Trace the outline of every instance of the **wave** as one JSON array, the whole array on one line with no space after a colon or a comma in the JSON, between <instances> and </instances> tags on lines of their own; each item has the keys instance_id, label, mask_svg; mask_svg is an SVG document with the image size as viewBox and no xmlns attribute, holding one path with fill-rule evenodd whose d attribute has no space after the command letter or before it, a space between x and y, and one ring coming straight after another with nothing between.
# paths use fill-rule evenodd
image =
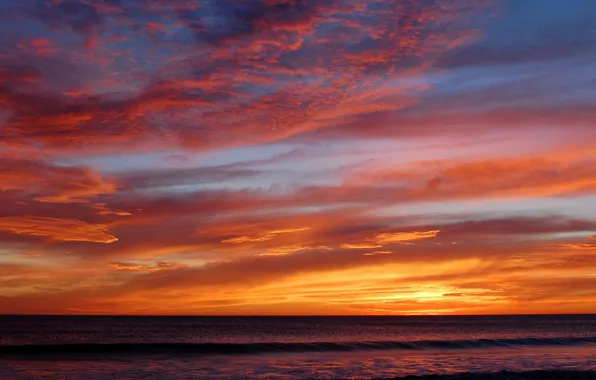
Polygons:
<instances>
[{"instance_id":1,"label":"wave","mask_svg":"<svg viewBox=\"0 0 596 380\"><path fill-rule=\"evenodd\" d=\"M466 373L450 375L435 375L409 376L397 378L394 380L546 380L592 380L596 379L596 371L555 370L538 370L534 371L526 371L522 372L504 371L489 373Z\"/></svg>"},{"instance_id":2,"label":"wave","mask_svg":"<svg viewBox=\"0 0 596 380\"><path fill-rule=\"evenodd\" d=\"M555 338L487 339L463 340L392 341L368 342L346 342L270 343L151 343L61 344L9 345L0 346L0 357L38 357L62 355L89 355L130 354L134 355L157 354L228 355L282 353L333 352L380 350L427 350L460 349L495 348L501 347L508 348L531 346L564 346L596 343L596 337L562 337Z\"/></svg>"}]
</instances>

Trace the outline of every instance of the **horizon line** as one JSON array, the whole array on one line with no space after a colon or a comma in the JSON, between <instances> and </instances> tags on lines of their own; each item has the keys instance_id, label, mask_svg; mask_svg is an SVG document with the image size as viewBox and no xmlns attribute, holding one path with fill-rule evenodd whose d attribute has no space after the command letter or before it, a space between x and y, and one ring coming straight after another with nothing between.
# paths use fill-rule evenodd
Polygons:
<instances>
[{"instance_id":1,"label":"horizon line","mask_svg":"<svg viewBox=\"0 0 596 380\"><path fill-rule=\"evenodd\" d=\"M396 317L400 318L415 317L505 317L509 316L513 317L518 316L596 316L596 313L531 313L509 314L413 314L401 315L393 314L341 315L282 315L260 315L256 314L238 315L215 315L183 314L178 315L170 314L35 314L31 313L27 314L6 314L0 313L0 317L99 317L173 317L206 318L309 318L313 317L318 318L340 318L344 317L348 318L361 317Z\"/></svg>"}]
</instances>

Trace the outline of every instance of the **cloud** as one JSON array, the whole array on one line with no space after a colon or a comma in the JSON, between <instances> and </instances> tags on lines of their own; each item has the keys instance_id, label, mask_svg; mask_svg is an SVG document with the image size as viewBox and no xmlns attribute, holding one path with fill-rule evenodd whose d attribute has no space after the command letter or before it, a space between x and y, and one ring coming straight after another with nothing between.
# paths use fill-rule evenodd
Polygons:
<instances>
[{"instance_id":1,"label":"cloud","mask_svg":"<svg viewBox=\"0 0 596 380\"><path fill-rule=\"evenodd\" d=\"M394 253L391 251L372 251L374 252L370 252L363 254L366 256L384 255L390 254Z\"/></svg>"},{"instance_id":2,"label":"cloud","mask_svg":"<svg viewBox=\"0 0 596 380\"><path fill-rule=\"evenodd\" d=\"M361 243L349 244L341 244L340 247L346 249L367 249L380 248L388 244L412 244L413 241L432 238L436 237L440 230L433 230L429 231L396 232L386 232L380 233L373 237L364 238L365 241ZM380 250L375 253L384 252Z\"/></svg>"},{"instance_id":3,"label":"cloud","mask_svg":"<svg viewBox=\"0 0 596 380\"><path fill-rule=\"evenodd\" d=\"M207 190L172 194L168 196L161 194L142 197L125 194L113 198L109 204L110 209L135 214L126 223L175 217L193 212L196 216L214 214L223 215L267 209L275 209L282 213L306 207L332 206L347 209L359 209L369 207L382 207L388 204L410 204L439 202L451 200L492 199L517 199L546 198L556 196L576 196L593 194L596 184L590 179L594 177L592 159L561 156L558 160L555 153L552 158L522 157L484 159L424 161L394 167L389 159L383 163L374 161L375 170L370 170L369 165L355 166L343 173L345 180L337 185L307 185L280 191L259 188L236 190ZM272 224L266 231L229 231L220 239L241 242L253 239L267 241L272 239L270 231L277 230ZM412 231L394 231L401 233Z\"/></svg>"},{"instance_id":4,"label":"cloud","mask_svg":"<svg viewBox=\"0 0 596 380\"><path fill-rule=\"evenodd\" d=\"M539 217L514 217L497 219L475 220L470 220L441 226L440 237L455 238L470 236L484 237L491 236L497 236L501 237L515 235L553 234L562 233L590 231L596 227L596 222L591 220L570 219L553 216L549 218Z\"/></svg>"},{"instance_id":5,"label":"cloud","mask_svg":"<svg viewBox=\"0 0 596 380\"><path fill-rule=\"evenodd\" d=\"M327 246L318 246L314 247L310 246L303 246L297 245L295 246L283 246L268 248L265 253L260 253L256 256L282 256L292 254L297 252L306 251L319 251L317 250L330 251L334 248Z\"/></svg>"},{"instance_id":6,"label":"cloud","mask_svg":"<svg viewBox=\"0 0 596 380\"><path fill-rule=\"evenodd\" d=\"M348 202L366 199L373 199L384 202L391 200L432 201L455 199L492 198L529 198L565 195L594 194L595 186L592 159L549 159L528 157L485 160L424 162L415 163L408 169L381 168L371 171L364 167L355 169L352 177L336 195L333 188L304 188L301 195L306 198L334 200L336 202Z\"/></svg>"},{"instance_id":7,"label":"cloud","mask_svg":"<svg viewBox=\"0 0 596 380\"><path fill-rule=\"evenodd\" d=\"M88 167L71 167L59 166L40 160L33 160L0 154L0 191L17 190L33 195L34 199L41 202L58 203L86 203L96 196L114 192L118 186L115 181L105 178Z\"/></svg>"},{"instance_id":8,"label":"cloud","mask_svg":"<svg viewBox=\"0 0 596 380\"><path fill-rule=\"evenodd\" d=\"M338 2L325 0L315 4L303 0L287 1L250 1L243 3L237 3L225 0L216 2L208 1L204 6L201 13L195 12L183 12L182 18L193 32L198 41L213 44L230 43L242 38L265 32L278 32L282 31L297 32L303 32L313 29L317 21ZM217 28L212 26L217 22Z\"/></svg>"},{"instance_id":9,"label":"cloud","mask_svg":"<svg viewBox=\"0 0 596 380\"><path fill-rule=\"evenodd\" d=\"M252 237L248 236L241 236L222 240L222 243L235 244L249 243L258 242L263 242L268 241L274 239L279 235L300 232L306 231L310 230L310 227L304 227L300 228L293 228L277 230L270 231L266 233L261 236Z\"/></svg>"},{"instance_id":10,"label":"cloud","mask_svg":"<svg viewBox=\"0 0 596 380\"><path fill-rule=\"evenodd\" d=\"M68 25L72 30L78 33L89 33L91 29L102 24L102 19L95 6L87 4L83 2L75 0L67 0L63 1L51 3L38 3L36 7L31 10L34 17L48 24L50 27L62 24Z\"/></svg>"},{"instance_id":11,"label":"cloud","mask_svg":"<svg viewBox=\"0 0 596 380\"><path fill-rule=\"evenodd\" d=\"M347 314L360 313L369 314L380 308L392 313L417 312L433 309L441 309L443 313L474 312L475 307L483 311L504 312L516 307L530 288L536 295L534 308L545 307L550 300L574 295L588 301L592 296L585 293L585 282L545 282L539 274L552 276L561 268L544 266L545 262L555 264L567 264L573 256L572 250L565 253L566 257L548 256L548 247L533 247L534 253L528 253L531 246L515 244L504 250L504 246L492 247L473 245L466 247L439 246L431 252L421 246L401 245L400 251L393 255L384 254L365 256L361 252L340 251L322 255L318 252L305 252L298 255L272 256L245 258L224 263L212 263L197 267L184 267L165 270L139 270L135 277L122 284L113 285L90 291L70 291L55 296L47 295L45 301L31 302L36 296L8 297L0 300L0 304L11 302L21 310L22 305L37 305L23 309L43 312L55 307L67 307L89 312L108 312L115 307L121 306L132 313L148 313L158 305L150 296L157 290L167 289L171 297L160 299L160 308L169 303L178 305L177 312L184 310L189 313L244 312L243 304L258 305L262 310L292 313L307 305L312 305L317 310L334 310ZM585 258L568 267L567 274L594 266L593 260ZM456 303L438 300L446 294L460 294ZM149 304L137 309L138 303L131 303L130 299L145 299ZM213 305L229 305L230 308L212 310ZM335 308L319 308L331 302ZM241 302L237 297L239 293L245 295ZM419 276L408 275L415 272L424 274ZM55 304L47 303L48 299L55 299Z\"/></svg>"},{"instance_id":12,"label":"cloud","mask_svg":"<svg viewBox=\"0 0 596 380\"><path fill-rule=\"evenodd\" d=\"M566 248L581 250L585 250L583 249L589 250L596 249L596 244L584 243L573 243L569 244L562 244L558 245L559 247Z\"/></svg>"},{"instance_id":13,"label":"cloud","mask_svg":"<svg viewBox=\"0 0 596 380\"><path fill-rule=\"evenodd\" d=\"M368 249L379 248L383 246L372 243L357 243L353 244L341 244L340 247L344 249Z\"/></svg>"},{"instance_id":14,"label":"cloud","mask_svg":"<svg viewBox=\"0 0 596 380\"><path fill-rule=\"evenodd\" d=\"M380 244L393 243L408 242L436 237L440 230L434 230L430 231L417 231L409 232L387 233L383 233L376 236L375 240Z\"/></svg>"},{"instance_id":15,"label":"cloud","mask_svg":"<svg viewBox=\"0 0 596 380\"><path fill-rule=\"evenodd\" d=\"M593 147L594 92L592 6L574 7L558 2L501 3L490 1L263 0L231 1L25 1L4 1L0 34L10 36L0 48L0 189L0 284L10 290L0 301L0 309L15 312L83 313L296 314L364 314L548 312L557 310L592 311L596 294L585 290L594 269L593 240L580 240L596 231L591 209L596 189L596 151Z\"/></svg>"},{"instance_id":16,"label":"cloud","mask_svg":"<svg viewBox=\"0 0 596 380\"><path fill-rule=\"evenodd\" d=\"M393 262L407 261L412 262L423 262L430 256L448 261L468 255L479 246L469 247L466 251L459 249L457 253L451 248L438 248L432 253L423 252L419 249L412 248L402 251L402 255L381 255L370 257L363 256L361 252L345 249L329 251L325 250L309 250L296 254L269 255L240 258L229 262L213 263L198 267L155 273L133 281L128 286L132 288L153 289L194 287L201 288L219 287L221 289L225 287L242 288L249 286L272 284L294 276L303 275L314 275L331 271L338 271L353 268L373 267ZM484 253L489 251L483 246ZM452 252L451 256L445 253Z\"/></svg>"},{"instance_id":17,"label":"cloud","mask_svg":"<svg viewBox=\"0 0 596 380\"><path fill-rule=\"evenodd\" d=\"M108 244L119 240L109 233L105 225L97 224L89 224L78 220L43 217L26 217L0 217L0 230L14 234L41 237L48 237L54 240L61 241L73 241L99 243L104 243Z\"/></svg>"},{"instance_id":18,"label":"cloud","mask_svg":"<svg viewBox=\"0 0 596 380\"><path fill-rule=\"evenodd\" d=\"M169 187L178 186L207 184L215 182L220 183L237 179L256 177L259 173L255 170L238 168L226 166L220 167L203 167L183 169L167 169L144 171L139 171L132 173L125 173L117 176L117 180L120 186L125 190L131 190L135 191L153 189L163 189L167 190Z\"/></svg>"},{"instance_id":19,"label":"cloud","mask_svg":"<svg viewBox=\"0 0 596 380\"><path fill-rule=\"evenodd\" d=\"M392 89L380 96L372 89L390 77L423 70L440 55L468 36L467 18L477 10L476 4L452 8L411 1L388 8L351 4L335 1L310 2L292 1L205 2L199 6L192 2L156 6L140 1L90 4L73 0L24 8L17 1L10 1L6 9L20 25L36 24L38 32L14 25L13 34L18 42L5 48L19 62L2 70L36 73L17 80L4 81L0 87L0 100L11 116L5 123L3 144L79 151L117 149L134 142L137 149L148 149L154 143L200 149L271 141L308 130L328 127L348 114L367 113L376 108L401 109L403 102L393 102L392 95L404 93L410 86ZM44 37L52 46L52 54L20 48ZM447 39L441 33L449 34L453 39Z\"/></svg>"},{"instance_id":20,"label":"cloud","mask_svg":"<svg viewBox=\"0 0 596 380\"><path fill-rule=\"evenodd\" d=\"M153 266L149 266L131 263L115 262L111 262L108 266L112 269L120 271L130 271L134 272L141 271L141 272L146 271L157 271L161 270L174 268L176 266L172 263L166 262L160 262Z\"/></svg>"},{"instance_id":21,"label":"cloud","mask_svg":"<svg viewBox=\"0 0 596 380\"><path fill-rule=\"evenodd\" d=\"M222 240L222 243L236 244L240 244L250 242L261 242L273 239L275 238L275 235L267 235L263 236L257 237L252 237L244 236L228 239Z\"/></svg>"}]
</instances>

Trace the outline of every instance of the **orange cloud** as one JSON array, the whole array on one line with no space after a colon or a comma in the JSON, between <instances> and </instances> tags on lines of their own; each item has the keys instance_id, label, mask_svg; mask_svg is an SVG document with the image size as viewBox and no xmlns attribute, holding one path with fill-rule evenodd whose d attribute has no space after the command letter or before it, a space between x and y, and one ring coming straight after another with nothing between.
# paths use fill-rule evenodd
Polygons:
<instances>
[{"instance_id":1,"label":"orange cloud","mask_svg":"<svg viewBox=\"0 0 596 380\"><path fill-rule=\"evenodd\" d=\"M142 272L147 271L157 271L161 270L174 268L175 266L174 264L167 262L161 262L154 266L147 266L138 264L118 262L114 262L107 265L112 269L120 271L131 271L135 272L138 271Z\"/></svg>"},{"instance_id":2,"label":"orange cloud","mask_svg":"<svg viewBox=\"0 0 596 380\"><path fill-rule=\"evenodd\" d=\"M379 245L370 243L359 243L361 244L355 243L357 244L341 244L340 247L344 249L366 249L379 248L383 246Z\"/></svg>"},{"instance_id":3,"label":"orange cloud","mask_svg":"<svg viewBox=\"0 0 596 380\"><path fill-rule=\"evenodd\" d=\"M242 236L234 238L223 240L222 239L222 243L236 244L240 244L250 242L258 242L267 241L275 238L277 236L275 235L264 235L266 236L254 237Z\"/></svg>"},{"instance_id":4,"label":"orange cloud","mask_svg":"<svg viewBox=\"0 0 596 380\"><path fill-rule=\"evenodd\" d=\"M43 217L26 216L24 217L0 217L0 231L3 231L15 234L42 237L48 237L55 240L62 241L73 241L103 243L109 244L119 240L107 231L107 226L100 224L90 224L78 220Z\"/></svg>"},{"instance_id":5,"label":"orange cloud","mask_svg":"<svg viewBox=\"0 0 596 380\"><path fill-rule=\"evenodd\" d=\"M587 249L589 250L596 249L596 244L584 243L571 243L569 244L560 244L557 246L564 248L575 249L582 250Z\"/></svg>"},{"instance_id":6,"label":"orange cloud","mask_svg":"<svg viewBox=\"0 0 596 380\"><path fill-rule=\"evenodd\" d=\"M268 248L266 252L257 254L257 256L282 256L291 254L302 251L310 251L325 250L329 251L334 249L328 246L317 246L313 247L309 246L303 246L297 245L295 246L283 246Z\"/></svg>"},{"instance_id":7,"label":"orange cloud","mask_svg":"<svg viewBox=\"0 0 596 380\"><path fill-rule=\"evenodd\" d=\"M372 238L367 238L367 242L352 244L341 244L340 247L346 249L363 249L380 248L387 244L398 243L407 244L412 241L436 237L440 230L433 230L431 231L396 232L394 233L381 233ZM386 251L378 251L375 253L384 252Z\"/></svg>"},{"instance_id":8,"label":"orange cloud","mask_svg":"<svg viewBox=\"0 0 596 380\"><path fill-rule=\"evenodd\" d=\"M374 252L370 252L363 254L366 256L384 255L388 254L392 254L394 252L390 251L372 251Z\"/></svg>"},{"instance_id":9,"label":"orange cloud","mask_svg":"<svg viewBox=\"0 0 596 380\"><path fill-rule=\"evenodd\" d=\"M233 238L222 240L222 243L237 244L257 242L262 242L271 240L282 234L286 234L306 231L310 229L310 227L304 227L302 228L293 228L277 230L273 230L266 233L262 236L251 237L249 236L241 236Z\"/></svg>"},{"instance_id":10,"label":"orange cloud","mask_svg":"<svg viewBox=\"0 0 596 380\"><path fill-rule=\"evenodd\" d=\"M311 313L360 314L403 314L448 313L467 314L492 312L505 313L515 310L519 312L554 311L551 306L571 298L584 303L596 299L596 293L585 291L595 279L573 277L595 266L593 257L582 258L568 251L564 257L550 256L546 247L536 247L534 253L528 253L530 246L520 247L516 244L507 246L508 255L503 255L503 246L489 248L477 245L468 247L438 246L435 253L417 249L415 245L401 245L402 255L377 254L365 257L362 253L338 252L333 261L316 251L295 255L255 257L193 267L177 267L159 271L156 266L114 262L109 266L116 270L137 272L128 282L102 286L95 290L72 289L55 294L30 293L16 297L0 297L0 306L11 305L21 312L46 312L67 309L81 313L111 313L115 310L133 314L148 314L161 310L167 314L170 306L185 304L187 308L173 308L178 314L247 314L254 313L295 314L308 305ZM154 299L155 290L169 289L172 298ZM569 306L578 311L577 302ZM562 273L560 265L566 265L566 271Z\"/></svg>"},{"instance_id":11,"label":"orange cloud","mask_svg":"<svg viewBox=\"0 0 596 380\"><path fill-rule=\"evenodd\" d=\"M419 231L407 232L387 233L383 233L376 236L375 240L380 244L407 242L436 237L440 230L433 230L431 231Z\"/></svg>"}]
</instances>

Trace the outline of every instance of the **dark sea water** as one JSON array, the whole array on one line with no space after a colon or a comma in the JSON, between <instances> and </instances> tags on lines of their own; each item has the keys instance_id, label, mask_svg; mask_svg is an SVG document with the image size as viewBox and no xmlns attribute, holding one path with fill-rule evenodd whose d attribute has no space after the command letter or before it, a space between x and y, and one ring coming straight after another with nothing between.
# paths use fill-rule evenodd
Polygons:
<instances>
[{"instance_id":1,"label":"dark sea water","mask_svg":"<svg viewBox=\"0 0 596 380\"><path fill-rule=\"evenodd\" d=\"M314 379L408 378L415 379L596 379L596 316L560 316L413 317L73 317L51 316L0 316L0 379Z\"/></svg>"}]
</instances>

